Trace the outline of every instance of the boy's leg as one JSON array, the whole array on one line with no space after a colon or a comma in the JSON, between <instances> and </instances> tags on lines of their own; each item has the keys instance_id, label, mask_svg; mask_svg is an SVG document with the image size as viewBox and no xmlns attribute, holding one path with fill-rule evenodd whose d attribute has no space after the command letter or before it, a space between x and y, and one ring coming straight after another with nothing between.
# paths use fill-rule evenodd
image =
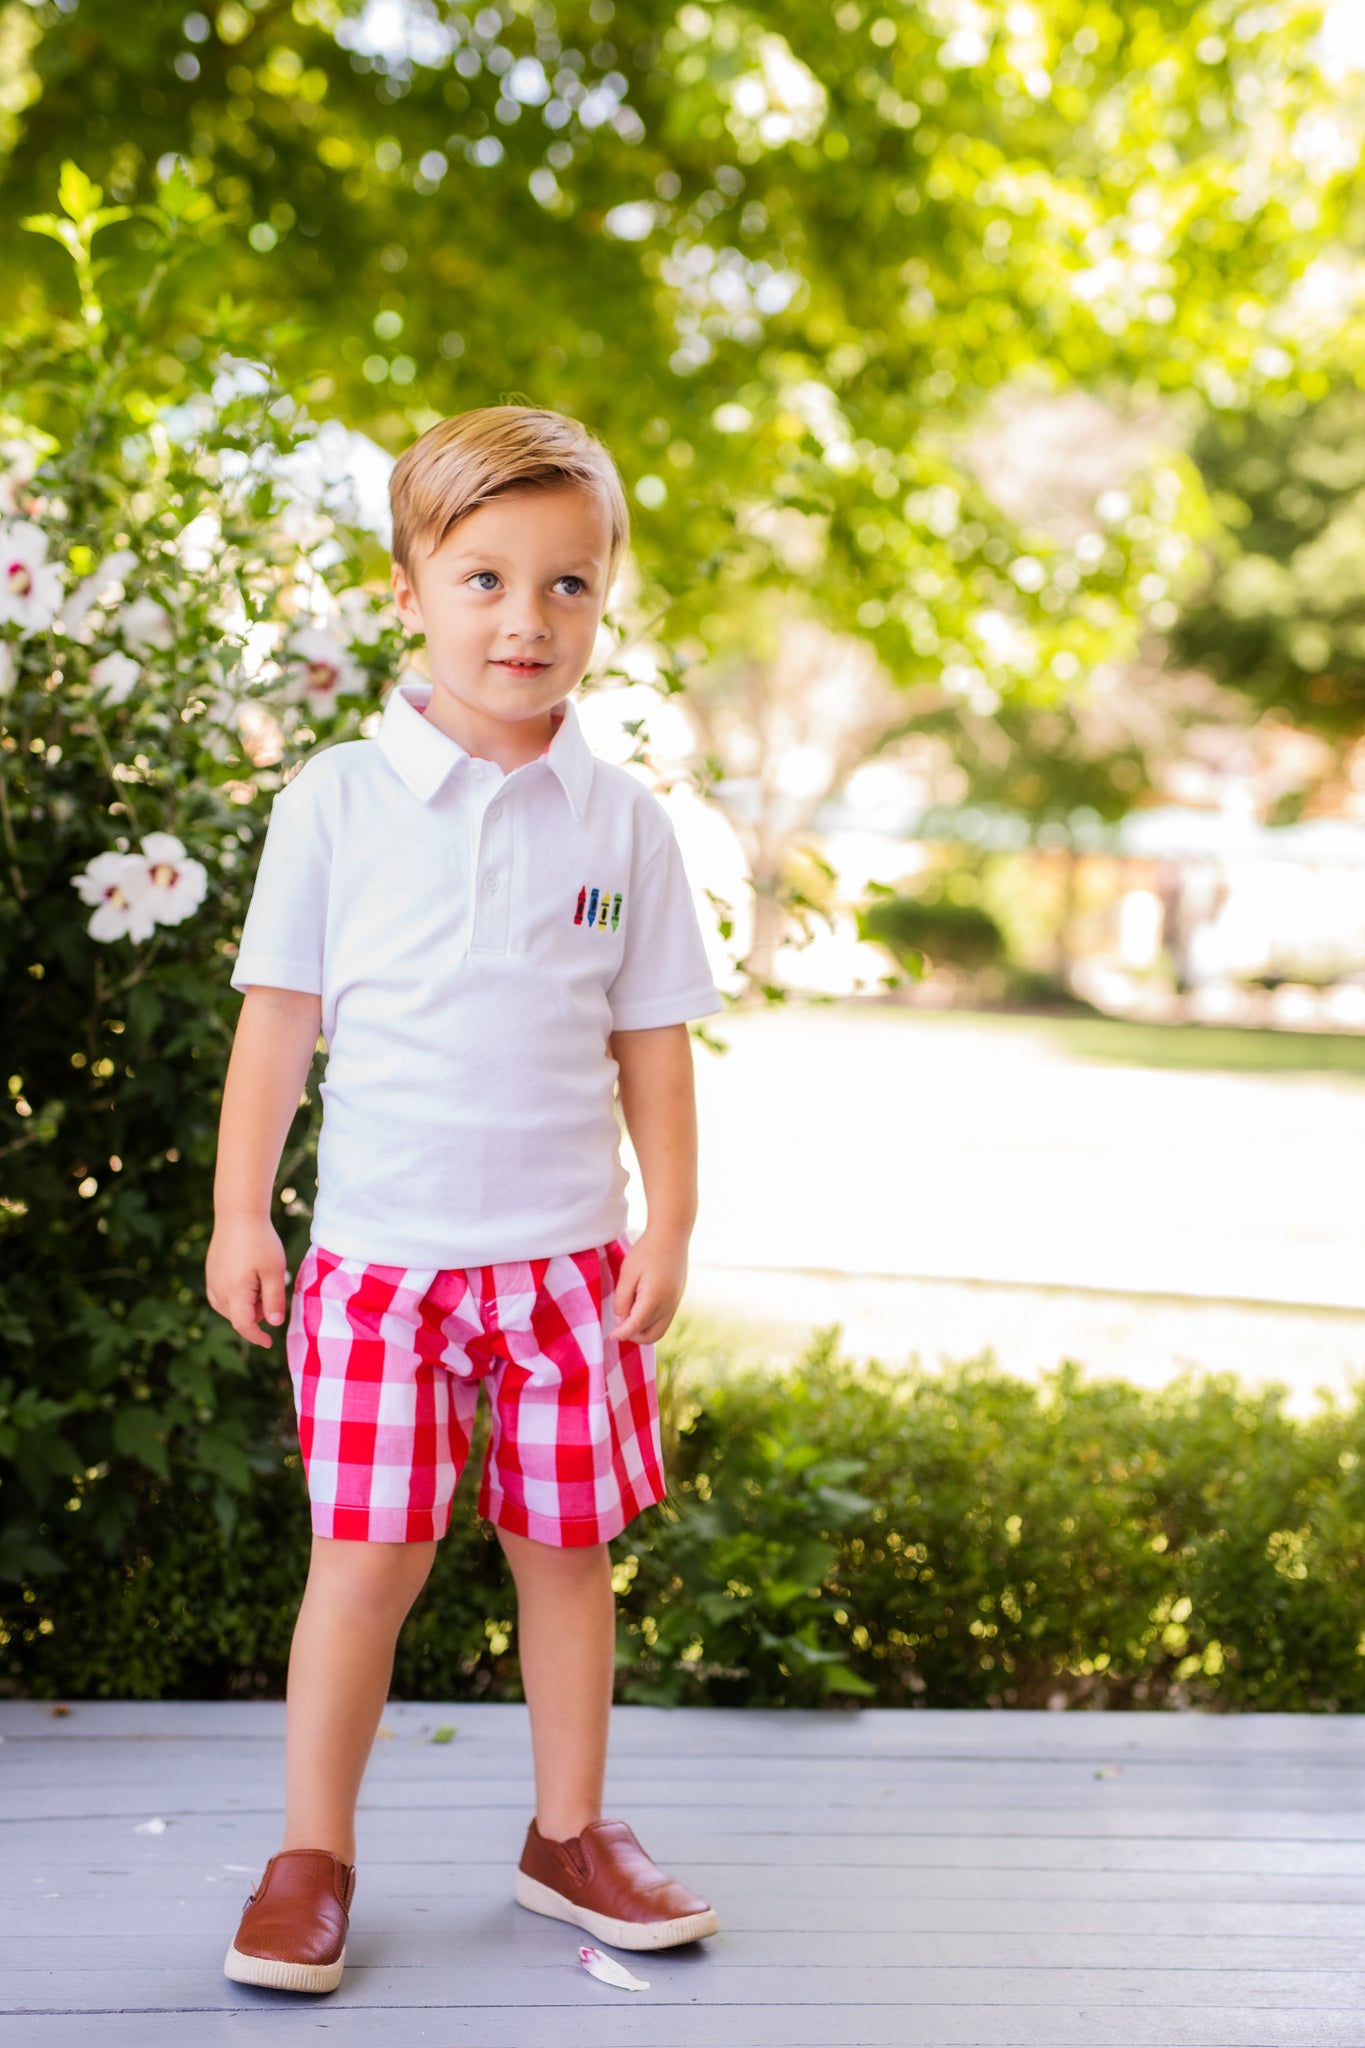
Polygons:
<instances>
[{"instance_id":1,"label":"boy's leg","mask_svg":"<svg viewBox=\"0 0 1365 2048\"><path fill-rule=\"evenodd\" d=\"M615 1658L615 1606L608 1544L559 1548L499 1528L497 1532L517 1589L519 1660L531 1721L537 1793L537 1826L548 1839L567 1840L601 1817Z\"/></svg>"},{"instance_id":2,"label":"boy's leg","mask_svg":"<svg viewBox=\"0 0 1365 2048\"><path fill-rule=\"evenodd\" d=\"M601 1808L612 1692L615 1620L608 1545L555 1547L497 1528L517 1585L519 1653L531 1721L538 1808L515 1878L515 1895L523 1907L572 1924L626 1949L653 1950L692 1941L718 1931L717 1915L708 1902L653 1863L624 1821L602 1819Z\"/></svg>"},{"instance_id":3,"label":"boy's leg","mask_svg":"<svg viewBox=\"0 0 1365 2048\"><path fill-rule=\"evenodd\" d=\"M513 1883L520 1904L625 1948L658 1949L715 1933L718 1917L706 1901L652 1862L626 1822L601 1815L614 1670L615 1614L608 1543L635 1514L664 1496L652 1347L614 1339L613 1291L628 1245L623 1237L603 1247L514 1266L498 1296L498 1336L508 1361L492 1389L492 1430L478 1507L496 1530L518 1586L518 1648L532 1728L538 1803Z\"/></svg>"},{"instance_id":4,"label":"boy's leg","mask_svg":"<svg viewBox=\"0 0 1365 2048\"><path fill-rule=\"evenodd\" d=\"M308 1581L293 1637L288 1676L286 1727L286 1821L283 1849L326 1849L349 1865L355 1859L354 1816L360 1785L389 1688L397 1634L426 1579L435 1555L436 1542L353 1541L314 1536Z\"/></svg>"}]
</instances>

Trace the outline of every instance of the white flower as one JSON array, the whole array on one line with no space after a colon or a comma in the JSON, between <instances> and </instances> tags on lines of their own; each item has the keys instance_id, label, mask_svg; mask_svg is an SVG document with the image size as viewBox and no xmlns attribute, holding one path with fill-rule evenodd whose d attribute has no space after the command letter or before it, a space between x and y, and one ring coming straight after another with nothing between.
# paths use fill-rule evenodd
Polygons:
<instances>
[{"instance_id":1,"label":"white flower","mask_svg":"<svg viewBox=\"0 0 1365 2048\"><path fill-rule=\"evenodd\" d=\"M320 628L308 627L295 632L282 654L282 662L291 673L292 695L305 697L314 715L326 715L335 709L338 697L363 693L366 681L363 669L336 638Z\"/></svg>"},{"instance_id":2,"label":"white flower","mask_svg":"<svg viewBox=\"0 0 1365 2048\"><path fill-rule=\"evenodd\" d=\"M155 832L143 836L140 853L108 852L94 857L72 882L84 902L97 906L87 928L91 936L105 943L125 936L139 942L150 937L156 925L179 925L199 907L207 890L207 871L203 864L187 855L183 843L171 834Z\"/></svg>"},{"instance_id":3,"label":"white flower","mask_svg":"<svg viewBox=\"0 0 1365 2048\"><path fill-rule=\"evenodd\" d=\"M155 922L164 926L182 923L199 907L206 893L208 876L205 865L187 855L182 841L170 834L154 832L142 838L142 860Z\"/></svg>"},{"instance_id":4,"label":"white flower","mask_svg":"<svg viewBox=\"0 0 1365 2048\"><path fill-rule=\"evenodd\" d=\"M12 690L17 679L18 665L12 647L8 642L0 641L0 698L8 696Z\"/></svg>"},{"instance_id":5,"label":"white flower","mask_svg":"<svg viewBox=\"0 0 1365 2048\"><path fill-rule=\"evenodd\" d=\"M111 851L94 857L83 872L71 880L84 902L97 906L86 928L91 936L103 943L126 937L141 941L151 936L156 920L151 894L148 864L142 856Z\"/></svg>"},{"instance_id":6,"label":"white flower","mask_svg":"<svg viewBox=\"0 0 1365 2048\"><path fill-rule=\"evenodd\" d=\"M29 443L18 440L8 440L0 444L0 460L5 465L0 472L0 514L9 519L27 511L31 495L22 488L32 479L37 465L37 454Z\"/></svg>"},{"instance_id":7,"label":"white flower","mask_svg":"<svg viewBox=\"0 0 1365 2048\"><path fill-rule=\"evenodd\" d=\"M95 603L106 600L116 588L120 589L128 573L137 563L137 555L130 550L117 550L104 558L93 572L76 585L58 614L60 624L70 637L89 637L79 633L87 614Z\"/></svg>"},{"instance_id":8,"label":"white flower","mask_svg":"<svg viewBox=\"0 0 1365 2048\"><path fill-rule=\"evenodd\" d=\"M144 653L153 647L166 649L174 642L174 628L169 613L153 599L144 596L125 606L116 614L113 624L127 646L137 653Z\"/></svg>"},{"instance_id":9,"label":"white flower","mask_svg":"<svg viewBox=\"0 0 1365 2048\"><path fill-rule=\"evenodd\" d=\"M61 578L59 565L47 561L47 538L39 527L23 519L0 525L0 623L16 623L26 631L42 630L51 624L61 600Z\"/></svg>"},{"instance_id":10,"label":"white flower","mask_svg":"<svg viewBox=\"0 0 1365 2048\"><path fill-rule=\"evenodd\" d=\"M371 646L378 640L386 624L382 614L374 609L370 593L360 586L353 586L341 591L337 600L341 624L353 644Z\"/></svg>"},{"instance_id":11,"label":"white flower","mask_svg":"<svg viewBox=\"0 0 1365 2048\"><path fill-rule=\"evenodd\" d=\"M113 651L91 666L90 678L107 703L114 705L123 703L131 694L141 674L141 666L121 651Z\"/></svg>"}]
</instances>

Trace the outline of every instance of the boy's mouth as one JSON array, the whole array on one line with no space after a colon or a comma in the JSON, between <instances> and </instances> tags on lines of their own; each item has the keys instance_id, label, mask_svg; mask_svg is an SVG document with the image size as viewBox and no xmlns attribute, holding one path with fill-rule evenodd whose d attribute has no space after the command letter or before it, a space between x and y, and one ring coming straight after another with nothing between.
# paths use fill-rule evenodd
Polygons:
<instances>
[{"instance_id":1,"label":"boy's mouth","mask_svg":"<svg viewBox=\"0 0 1365 2048\"><path fill-rule=\"evenodd\" d=\"M492 664L502 668L510 674L518 676L531 676L539 673L551 664L545 662L522 660L501 660Z\"/></svg>"}]
</instances>

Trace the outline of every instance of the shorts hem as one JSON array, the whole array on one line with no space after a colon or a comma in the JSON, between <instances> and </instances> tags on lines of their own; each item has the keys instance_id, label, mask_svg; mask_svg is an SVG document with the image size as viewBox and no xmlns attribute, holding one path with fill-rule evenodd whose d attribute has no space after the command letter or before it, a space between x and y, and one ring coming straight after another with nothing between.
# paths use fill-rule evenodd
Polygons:
<instances>
[{"instance_id":1,"label":"shorts hem","mask_svg":"<svg viewBox=\"0 0 1365 2048\"><path fill-rule=\"evenodd\" d=\"M312 1502L310 1511L312 1531L316 1535L337 1540L403 1543L438 1541L448 1532L451 1510L349 1507Z\"/></svg>"},{"instance_id":2,"label":"shorts hem","mask_svg":"<svg viewBox=\"0 0 1365 2048\"><path fill-rule=\"evenodd\" d=\"M479 1514L495 1527L558 1548L581 1548L613 1540L645 1509L660 1504L666 1495L662 1491L630 1502L624 1501L608 1513L583 1517L564 1518L531 1512L504 1496L482 1492L478 1504Z\"/></svg>"}]
</instances>

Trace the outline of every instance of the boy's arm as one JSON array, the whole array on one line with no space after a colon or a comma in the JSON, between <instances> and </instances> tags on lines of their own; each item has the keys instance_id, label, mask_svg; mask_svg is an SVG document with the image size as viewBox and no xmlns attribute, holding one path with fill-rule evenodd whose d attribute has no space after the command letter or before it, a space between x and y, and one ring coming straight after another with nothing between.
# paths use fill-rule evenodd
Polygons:
<instances>
[{"instance_id":1,"label":"boy's arm","mask_svg":"<svg viewBox=\"0 0 1365 2048\"><path fill-rule=\"evenodd\" d=\"M640 1169L647 1204L647 1227L631 1250L618 1285L617 1307L628 1311L615 1332L636 1342L653 1342L665 1332L675 1313L686 1282L687 1249L697 1212L697 1125L691 1041L685 1022L647 1029L619 1030L609 1036L609 1046L619 1068L618 1085L624 1118Z\"/></svg>"},{"instance_id":2,"label":"boy's arm","mask_svg":"<svg viewBox=\"0 0 1365 2048\"><path fill-rule=\"evenodd\" d=\"M321 1025L321 998L316 994L253 984L244 995L224 1089L215 1182L215 1226L205 1268L209 1304L252 1344L271 1349L272 1339L258 1328L260 1317L279 1325L285 1313L285 1256L270 1215L274 1181L286 1135L298 1108Z\"/></svg>"}]
</instances>

